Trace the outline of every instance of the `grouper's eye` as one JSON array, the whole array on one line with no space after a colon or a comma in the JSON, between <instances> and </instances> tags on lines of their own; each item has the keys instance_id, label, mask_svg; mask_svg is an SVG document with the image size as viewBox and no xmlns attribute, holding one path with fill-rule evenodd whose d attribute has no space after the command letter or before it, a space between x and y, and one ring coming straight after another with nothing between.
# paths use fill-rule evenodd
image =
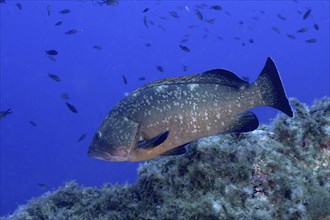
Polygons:
<instances>
[{"instance_id":1,"label":"grouper's eye","mask_svg":"<svg viewBox=\"0 0 330 220\"><path fill-rule=\"evenodd\" d=\"M101 139L102 133L100 132L96 132L96 133L93 138L94 141L99 141Z\"/></svg>"}]
</instances>

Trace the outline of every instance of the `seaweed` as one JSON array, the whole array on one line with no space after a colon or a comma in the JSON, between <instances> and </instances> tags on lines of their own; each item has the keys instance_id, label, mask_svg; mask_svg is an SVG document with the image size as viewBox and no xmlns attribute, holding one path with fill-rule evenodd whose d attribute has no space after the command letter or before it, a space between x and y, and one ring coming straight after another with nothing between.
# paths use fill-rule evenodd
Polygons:
<instances>
[{"instance_id":1,"label":"seaweed","mask_svg":"<svg viewBox=\"0 0 330 220\"><path fill-rule=\"evenodd\" d=\"M138 178L135 184L115 185L107 184L100 188L81 186L74 182L69 182L52 192L48 192L41 196L33 199L26 204L21 206L11 215L2 218L11 220L24 219L158 219L313 219L330 219L330 99L326 97L315 101L311 108L295 99L291 99L291 103L295 106L294 117L290 118L283 114L278 115L271 125L263 125L253 132L236 135L229 134L219 135L202 139L192 144L185 155L179 156L162 157L142 163L138 170Z\"/></svg>"}]
</instances>

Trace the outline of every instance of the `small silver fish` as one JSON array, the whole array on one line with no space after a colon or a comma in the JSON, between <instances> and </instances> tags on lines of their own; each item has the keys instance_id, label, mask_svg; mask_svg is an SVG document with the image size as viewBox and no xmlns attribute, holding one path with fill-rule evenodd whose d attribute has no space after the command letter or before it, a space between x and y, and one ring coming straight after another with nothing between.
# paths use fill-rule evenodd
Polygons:
<instances>
[{"instance_id":1,"label":"small silver fish","mask_svg":"<svg viewBox=\"0 0 330 220\"><path fill-rule=\"evenodd\" d=\"M71 104L67 101L66 103L65 103L71 112L76 113L78 112L77 108Z\"/></svg>"},{"instance_id":2,"label":"small silver fish","mask_svg":"<svg viewBox=\"0 0 330 220\"><path fill-rule=\"evenodd\" d=\"M304 42L309 43L316 43L317 41L317 39L313 38L307 40Z\"/></svg>"},{"instance_id":3,"label":"small silver fish","mask_svg":"<svg viewBox=\"0 0 330 220\"><path fill-rule=\"evenodd\" d=\"M287 36L291 39L296 39L296 37L295 36L291 34L287 34Z\"/></svg>"},{"instance_id":4,"label":"small silver fish","mask_svg":"<svg viewBox=\"0 0 330 220\"><path fill-rule=\"evenodd\" d=\"M313 10L310 9L306 11L303 16L303 20L307 19L311 14L311 11Z\"/></svg>"},{"instance_id":5,"label":"small silver fish","mask_svg":"<svg viewBox=\"0 0 330 220\"><path fill-rule=\"evenodd\" d=\"M58 55L58 52L56 50L52 49L50 50L46 50L46 52L45 50L46 54L53 56Z\"/></svg>"},{"instance_id":6,"label":"small silver fish","mask_svg":"<svg viewBox=\"0 0 330 220\"><path fill-rule=\"evenodd\" d=\"M101 0L103 1L98 4L102 5L115 6L117 6L119 4L118 1L119 0Z\"/></svg>"},{"instance_id":7,"label":"small silver fish","mask_svg":"<svg viewBox=\"0 0 330 220\"><path fill-rule=\"evenodd\" d=\"M0 120L4 118L8 115L12 113L11 109L9 108L8 110L4 111L0 111Z\"/></svg>"},{"instance_id":8,"label":"small silver fish","mask_svg":"<svg viewBox=\"0 0 330 220\"><path fill-rule=\"evenodd\" d=\"M64 92L61 94L61 98L64 100L69 100L70 98L68 94Z\"/></svg>"},{"instance_id":9,"label":"small silver fish","mask_svg":"<svg viewBox=\"0 0 330 220\"><path fill-rule=\"evenodd\" d=\"M64 9L58 12L62 14L67 14L71 12L72 11L68 9Z\"/></svg>"},{"instance_id":10,"label":"small silver fish","mask_svg":"<svg viewBox=\"0 0 330 220\"><path fill-rule=\"evenodd\" d=\"M122 74L122 78L125 85L128 83L127 78L123 75Z\"/></svg>"},{"instance_id":11,"label":"small silver fish","mask_svg":"<svg viewBox=\"0 0 330 220\"><path fill-rule=\"evenodd\" d=\"M30 124L34 127L38 126L37 125L34 121L29 121Z\"/></svg>"},{"instance_id":12,"label":"small silver fish","mask_svg":"<svg viewBox=\"0 0 330 220\"><path fill-rule=\"evenodd\" d=\"M306 28L301 28L296 31L298 33L304 33L308 31L308 28L304 27Z\"/></svg>"},{"instance_id":13,"label":"small silver fish","mask_svg":"<svg viewBox=\"0 0 330 220\"><path fill-rule=\"evenodd\" d=\"M155 24L153 21L149 20L149 23L154 26Z\"/></svg>"},{"instance_id":14,"label":"small silver fish","mask_svg":"<svg viewBox=\"0 0 330 220\"><path fill-rule=\"evenodd\" d=\"M98 50L102 50L104 48L100 45L94 45L93 48Z\"/></svg>"},{"instance_id":15,"label":"small silver fish","mask_svg":"<svg viewBox=\"0 0 330 220\"><path fill-rule=\"evenodd\" d=\"M76 29L70 29L70 30L65 32L65 35L70 35L74 34L78 32Z\"/></svg>"},{"instance_id":16,"label":"small silver fish","mask_svg":"<svg viewBox=\"0 0 330 220\"><path fill-rule=\"evenodd\" d=\"M59 21L55 23L55 26L59 26L64 22L61 21Z\"/></svg>"},{"instance_id":17,"label":"small silver fish","mask_svg":"<svg viewBox=\"0 0 330 220\"><path fill-rule=\"evenodd\" d=\"M179 17L178 13L174 11L170 11L169 13L172 17L176 18L180 18Z\"/></svg>"},{"instance_id":18,"label":"small silver fish","mask_svg":"<svg viewBox=\"0 0 330 220\"><path fill-rule=\"evenodd\" d=\"M156 68L158 71L163 72L164 72L164 68L162 66L158 65L157 64Z\"/></svg>"},{"instance_id":19,"label":"small silver fish","mask_svg":"<svg viewBox=\"0 0 330 220\"><path fill-rule=\"evenodd\" d=\"M252 16L253 19L257 21L260 20L259 16Z\"/></svg>"},{"instance_id":20,"label":"small silver fish","mask_svg":"<svg viewBox=\"0 0 330 220\"><path fill-rule=\"evenodd\" d=\"M281 14L278 13L277 16L279 19L285 21L286 19L286 17L285 17Z\"/></svg>"},{"instance_id":21,"label":"small silver fish","mask_svg":"<svg viewBox=\"0 0 330 220\"><path fill-rule=\"evenodd\" d=\"M149 29L148 23L147 16L144 16L143 18L143 22L147 29L148 27Z\"/></svg>"},{"instance_id":22,"label":"small silver fish","mask_svg":"<svg viewBox=\"0 0 330 220\"><path fill-rule=\"evenodd\" d=\"M215 22L215 18L211 18L213 19L206 19L205 21L210 24L214 24Z\"/></svg>"},{"instance_id":23,"label":"small silver fish","mask_svg":"<svg viewBox=\"0 0 330 220\"><path fill-rule=\"evenodd\" d=\"M275 32L280 34L280 29L276 27L272 27L272 30L275 31Z\"/></svg>"},{"instance_id":24,"label":"small silver fish","mask_svg":"<svg viewBox=\"0 0 330 220\"><path fill-rule=\"evenodd\" d=\"M50 189L49 188L49 185L44 183L39 183L37 184L41 189L46 190Z\"/></svg>"},{"instance_id":25,"label":"small silver fish","mask_svg":"<svg viewBox=\"0 0 330 220\"><path fill-rule=\"evenodd\" d=\"M193 28L197 28L198 26L194 24L190 25L189 24L188 28L193 29Z\"/></svg>"},{"instance_id":26,"label":"small silver fish","mask_svg":"<svg viewBox=\"0 0 330 220\"><path fill-rule=\"evenodd\" d=\"M61 82L61 81L60 77L54 74L48 73L48 77L49 77L55 81L57 82Z\"/></svg>"},{"instance_id":27,"label":"small silver fish","mask_svg":"<svg viewBox=\"0 0 330 220\"><path fill-rule=\"evenodd\" d=\"M78 142L81 142L83 140L87 137L87 133L84 133L79 137Z\"/></svg>"},{"instance_id":28,"label":"small silver fish","mask_svg":"<svg viewBox=\"0 0 330 220\"><path fill-rule=\"evenodd\" d=\"M217 10L222 10L222 7L219 5L213 5L215 6L211 6L210 9Z\"/></svg>"},{"instance_id":29,"label":"small silver fish","mask_svg":"<svg viewBox=\"0 0 330 220\"><path fill-rule=\"evenodd\" d=\"M179 46L182 50L186 52L190 52L190 50L187 46L179 45Z\"/></svg>"},{"instance_id":30,"label":"small silver fish","mask_svg":"<svg viewBox=\"0 0 330 220\"><path fill-rule=\"evenodd\" d=\"M197 9L195 9L196 16L201 20L203 20L203 14Z\"/></svg>"},{"instance_id":31,"label":"small silver fish","mask_svg":"<svg viewBox=\"0 0 330 220\"><path fill-rule=\"evenodd\" d=\"M49 5L47 5L47 13L49 17L51 14L51 6Z\"/></svg>"},{"instance_id":32,"label":"small silver fish","mask_svg":"<svg viewBox=\"0 0 330 220\"><path fill-rule=\"evenodd\" d=\"M292 118L293 114L276 67L272 59L268 58L262 71L256 81L250 84L230 71L222 69L215 69L199 74L176 78L165 79L150 83L134 91L118 103L105 118L95 135L88 151L89 156L99 159L111 161L141 161L155 158L159 156L178 155L185 153L187 145L201 138L221 133L236 132L246 132L255 130L259 124L257 116L248 110L259 106L268 106L278 109Z\"/></svg>"},{"instance_id":33,"label":"small silver fish","mask_svg":"<svg viewBox=\"0 0 330 220\"><path fill-rule=\"evenodd\" d=\"M22 10L22 4L18 3L16 3L17 8L20 10Z\"/></svg>"}]
</instances>

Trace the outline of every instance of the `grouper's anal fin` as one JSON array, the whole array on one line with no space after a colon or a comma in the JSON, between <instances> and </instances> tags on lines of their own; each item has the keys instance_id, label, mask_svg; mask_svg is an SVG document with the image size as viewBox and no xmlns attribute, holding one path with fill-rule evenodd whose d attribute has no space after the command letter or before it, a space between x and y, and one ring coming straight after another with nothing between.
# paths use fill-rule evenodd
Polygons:
<instances>
[{"instance_id":1,"label":"grouper's anal fin","mask_svg":"<svg viewBox=\"0 0 330 220\"><path fill-rule=\"evenodd\" d=\"M167 139L169 132L170 131L166 130L165 131L158 135L150 139L141 141L138 142L138 148L147 149L156 147L161 144Z\"/></svg>"},{"instance_id":2,"label":"grouper's anal fin","mask_svg":"<svg viewBox=\"0 0 330 220\"><path fill-rule=\"evenodd\" d=\"M230 132L235 132L239 133L244 132L249 132L254 130L258 128L259 124L259 121L256 115L252 112L245 112L241 114L240 114L235 122L233 126L229 131Z\"/></svg>"}]
</instances>

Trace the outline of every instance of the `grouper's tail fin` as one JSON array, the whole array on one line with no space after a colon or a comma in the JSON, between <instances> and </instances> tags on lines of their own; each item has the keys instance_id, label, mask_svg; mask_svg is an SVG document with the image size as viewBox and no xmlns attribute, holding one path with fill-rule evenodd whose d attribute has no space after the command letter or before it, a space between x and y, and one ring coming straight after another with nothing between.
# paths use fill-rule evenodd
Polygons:
<instances>
[{"instance_id":1,"label":"grouper's tail fin","mask_svg":"<svg viewBox=\"0 0 330 220\"><path fill-rule=\"evenodd\" d=\"M253 85L259 88L265 105L275 108L281 111L291 117L293 116L293 113L287 97L286 96L280 77L274 62L270 57L268 57L265 65L261 73L257 79L252 85Z\"/></svg>"}]
</instances>

